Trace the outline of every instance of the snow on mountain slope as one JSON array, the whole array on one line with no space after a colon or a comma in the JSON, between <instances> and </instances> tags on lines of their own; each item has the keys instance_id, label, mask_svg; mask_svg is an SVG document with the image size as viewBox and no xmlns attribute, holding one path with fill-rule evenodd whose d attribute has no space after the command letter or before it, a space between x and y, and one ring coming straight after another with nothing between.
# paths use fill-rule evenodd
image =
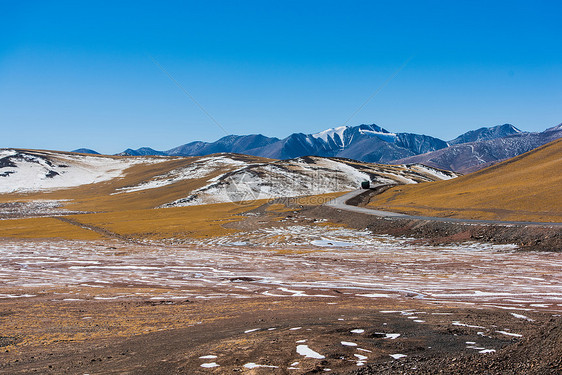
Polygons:
<instances>
[{"instance_id":1,"label":"snow on mountain slope","mask_svg":"<svg viewBox=\"0 0 562 375\"><path fill-rule=\"evenodd\" d=\"M155 163L154 159L133 158L129 159L114 158L101 156L72 154L44 151L29 151L5 149L0 151L0 193L22 193L61 189L106 181L123 176L124 171L135 164L148 163Z\"/></svg>"},{"instance_id":2,"label":"snow on mountain slope","mask_svg":"<svg viewBox=\"0 0 562 375\"><path fill-rule=\"evenodd\" d=\"M387 139L392 139L396 138L397 135L394 133L387 133L379 131L362 128L360 127L358 130L360 134L365 134L373 136L376 136L380 138Z\"/></svg>"},{"instance_id":3,"label":"snow on mountain slope","mask_svg":"<svg viewBox=\"0 0 562 375\"><path fill-rule=\"evenodd\" d=\"M357 189L363 181L367 180L383 184L403 184L437 180L454 177L454 174L418 166L396 166L380 165L357 162L351 160L319 157L302 157L294 159L249 165L217 176L208 180L208 184L191 192L190 195L164 205L161 207L174 207L226 202L322 194Z\"/></svg>"},{"instance_id":4,"label":"snow on mountain slope","mask_svg":"<svg viewBox=\"0 0 562 375\"><path fill-rule=\"evenodd\" d=\"M448 171L430 167L422 164L414 164L412 165L407 165L412 169L418 171L426 175L432 176L436 180L448 180L457 177L457 175Z\"/></svg>"},{"instance_id":5,"label":"snow on mountain slope","mask_svg":"<svg viewBox=\"0 0 562 375\"><path fill-rule=\"evenodd\" d=\"M387 142L395 143L397 139L397 135L386 130L374 124L368 125L363 124L355 127L349 126L344 126L328 129L318 133L310 135L310 137L323 140L328 145L335 145L340 148L343 149L349 146L352 142L356 141L360 138L369 137L376 137Z\"/></svg>"},{"instance_id":6,"label":"snow on mountain slope","mask_svg":"<svg viewBox=\"0 0 562 375\"><path fill-rule=\"evenodd\" d=\"M344 136L344 132L350 127L346 126L340 126L342 127L331 128L315 134L310 135L314 138L321 139L328 144L330 138L334 143L341 147L345 147Z\"/></svg>"},{"instance_id":7,"label":"snow on mountain slope","mask_svg":"<svg viewBox=\"0 0 562 375\"><path fill-rule=\"evenodd\" d=\"M135 192L138 191L158 188L173 184L181 181L204 178L221 169L229 167L247 166L247 163L224 156L218 156L204 157L183 168L176 169L164 174L156 176L149 180L134 186L129 186L117 189L117 190L114 194Z\"/></svg>"}]
</instances>

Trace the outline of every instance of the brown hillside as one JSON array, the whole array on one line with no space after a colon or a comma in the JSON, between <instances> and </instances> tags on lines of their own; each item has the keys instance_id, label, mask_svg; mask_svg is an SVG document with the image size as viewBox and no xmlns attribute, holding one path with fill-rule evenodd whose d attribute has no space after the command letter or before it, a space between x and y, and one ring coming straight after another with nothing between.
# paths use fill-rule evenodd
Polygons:
<instances>
[{"instance_id":1,"label":"brown hillside","mask_svg":"<svg viewBox=\"0 0 562 375\"><path fill-rule=\"evenodd\" d=\"M399 186L373 198L369 205L384 210L429 216L526 221L562 222L562 138L522 155L474 173L451 180L434 182L417 185Z\"/></svg>"}]
</instances>

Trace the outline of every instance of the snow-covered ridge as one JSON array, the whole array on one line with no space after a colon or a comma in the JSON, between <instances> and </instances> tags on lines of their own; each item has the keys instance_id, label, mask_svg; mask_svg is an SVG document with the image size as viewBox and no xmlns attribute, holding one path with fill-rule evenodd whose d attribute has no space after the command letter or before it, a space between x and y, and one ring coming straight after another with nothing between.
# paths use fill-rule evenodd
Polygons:
<instances>
[{"instance_id":1,"label":"snow-covered ridge","mask_svg":"<svg viewBox=\"0 0 562 375\"><path fill-rule=\"evenodd\" d=\"M345 131L350 128L348 125L339 127L328 129L318 133L310 135L314 138L321 139L328 144L328 139L332 140L338 145L344 147L344 138L343 136ZM336 135L340 141L338 143L336 140Z\"/></svg>"},{"instance_id":2,"label":"snow-covered ridge","mask_svg":"<svg viewBox=\"0 0 562 375\"><path fill-rule=\"evenodd\" d=\"M398 136L394 133L377 131L378 130L372 130L363 128L359 128L359 133L374 136L376 136L383 139L394 139L394 141L397 137Z\"/></svg>"},{"instance_id":3,"label":"snow-covered ridge","mask_svg":"<svg viewBox=\"0 0 562 375\"><path fill-rule=\"evenodd\" d=\"M395 143L398 138L397 134L386 131L386 130L375 125L361 125L356 127L344 126L328 129L318 133L309 135L313 138L322 140L327 144L333 144L343 149L349 146L357 136L365 135L369 137L377 137L388 142ZM311 143L308 137L307 142Z\"/></svg>"},{"instance_id":4,"label":"snow-covered ridge","mask_svg":"<svg viewBox=\"0 0 562 375\"><path fill-rule=\"evenodd\" d=\"M317 157L303 157L290 160L255 164L221 174L207 181L206 185L191 192L188 196L163 205L162 207L188 206L215 203L229 202L323 194L357 189L364 180L372 181L376 184L407 184L451 178L454 174L448 175L435 169L421 166L389 166L355 162L343 159L336 159Z\"/></svg>"},{"instance_id":5,"label":"snow-covered ridge","mask_svg":"<svg viewBox=\"0 0 562 375\"><path fill-rule=\"evenodd\" d=\"M162 175L156 176L149 180L134 186L119 188L114 194L127 193L163 187L169 185L182 181L196 179L204 178L223 168L245 166L247 163L224 156L218 156L216 157L208 157L202 158L183 168L176 169Z\"/></svg>"},{"instance_id":6,"label":"snow-covered ridge","mask_svg":"<svg viewBox=\"0 0 562 375\"><path fill-rule=\"evenodd\" d=\"M134 165L165 161L152 158L131 158L127 159L98 156L91 156L40 151L30 151L8 150L0 150L0 193L22 193L61 189L102 182L123 176L126 169Z\"/></svg>"}]
</instances>

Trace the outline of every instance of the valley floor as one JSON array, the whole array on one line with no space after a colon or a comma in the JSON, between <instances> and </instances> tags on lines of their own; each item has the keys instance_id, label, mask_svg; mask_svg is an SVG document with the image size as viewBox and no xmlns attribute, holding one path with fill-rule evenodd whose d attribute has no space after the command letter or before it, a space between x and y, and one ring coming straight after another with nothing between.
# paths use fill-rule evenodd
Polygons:
<instances>
[{"instance_id":1,"label":"valley floor","mask_svg":"<svg viewBox=\"0 0 562 375\"><path fill-rule=\"evenodd\" d=\"M277 374L334 373L465 373L469 372L554 374L562 371L562 252L520 252L515 245L496 245L471 242L434 246L407 237L375 236L369 231L354 229L288 213L275 218L250 211L245 220L227 224L240 230L207 237L132 242L124 238L87 240L25 239L6 238L1 241L0 278L0 343L2 350L0 373L86 373L207 374L220 373Z\"/></svg>"}]
</instances>

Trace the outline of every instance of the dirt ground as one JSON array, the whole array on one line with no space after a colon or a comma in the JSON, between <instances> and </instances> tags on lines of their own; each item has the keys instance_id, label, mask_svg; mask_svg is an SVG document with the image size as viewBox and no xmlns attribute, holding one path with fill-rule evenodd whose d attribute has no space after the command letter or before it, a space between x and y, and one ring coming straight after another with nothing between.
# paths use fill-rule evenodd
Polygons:
<instances>
[{"instance_id":1,"label":"dirt ground","mask_svg":"<svg viewBox=\"0 0 562 375\"><path fill-rule=\"evenodd\" d=\"M469 241L470 237L431 242L412 237L373 234L358 216L348 226L338 225L339 215L328 221L311 210L292 211L269 205L245 214L245 219L228 225L240 232L186 242L185 238L149 243L116 238L103 240L1 239L0 279L0 373L105 374L312 374L317 373L352 374L456 374L475 373L498 374L557 374L562 372L562 252L524 252L516 245Z\"/></svg>"},{"instance_id":2,"label":"dirt ground","mask_svg":"<svg viewBox=\"0 0 562 375\"><path fill-rule=\"evenodd\" d=\"M430 373L456 359L466 369L473 360L494 363L494 358L501 358L502 370L519 361L519 356L505 356L519 339L487 330L485 335L479 334L481 329L469 326L500 327L529 336L548 319L548 314L534 314L535 323L514 318L504 311L487 309L482 310L443 306L425 306L415 302L403 303L389 300L365 301L343 297L329 305L323 299L301 298L297 300L251 299L244 301L188 301L66 302L34 302L23 307L20 303L2 304L3 320L10 315L20 324L17 340L41 330L63 330L67 336L49 343L21 346L13 345L3 356L1 371L5 373L134 373L157 374L258 373L303 374L331 370L332 373L349 373L361 367L361 374L378 373L414 372L416 367ZM108 334L97 338L88 338L110 326L125 329L132 319L153 326L151 333ZM543 362L538 361L540 370L560 370L559 346L541 349ZM297 353L298 345L305 345L325 358L308 358ZM171 328L163 320L189 321ZM25 326L37 319L43 323L36 327ZM414 322L413 316L423 317L424 323ZM86 327L82 323L85 317L93 317ZM395 359L390 355L404 354L403 358ZM54 315L64 315L64 326L59 318ZM451 325L452 321L461 321L463 325ZM81 332L83 338L69 338ZM496 349L497 353L479 353ZM201 367L214 363L219 367ZM390 338L399 333L399 338Z\"/></svg>"}]
</instances>

